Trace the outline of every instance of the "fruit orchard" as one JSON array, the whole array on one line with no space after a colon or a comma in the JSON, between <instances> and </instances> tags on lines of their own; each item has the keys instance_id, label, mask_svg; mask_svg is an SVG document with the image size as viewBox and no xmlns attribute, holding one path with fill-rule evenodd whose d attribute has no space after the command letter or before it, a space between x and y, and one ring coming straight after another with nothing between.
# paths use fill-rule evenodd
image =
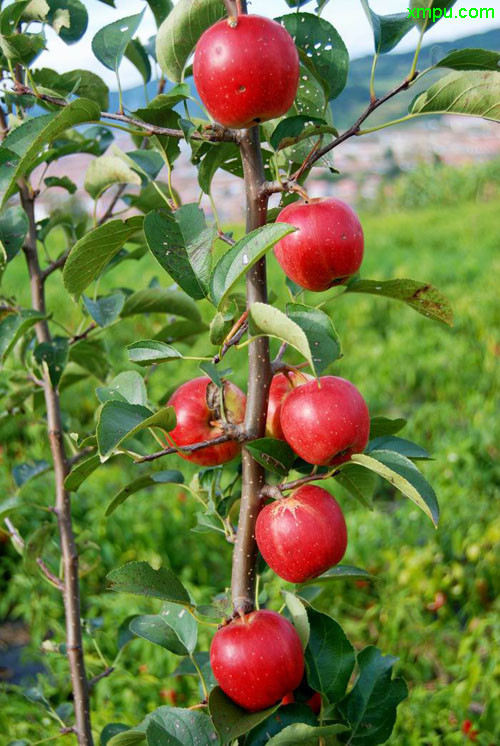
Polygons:
<instances>
[{"instance_id":1,"label":"fruit orchard","mask_svg":"<svg viewBox=\"0 0 500 746\"><path fill-rule=\"evenodd\" d=\"M343 133L335 128L335 101L347 83L349 53L335 28L316 11L305 12L293 1L292 11L275 20L249 14L244 2L212 0L149 1L159 32L146 46L137 37L144 11L101 28L91 42L97 60L118 75L120 111L108 111L108 87L95 73L81 69L60 75L36 63L53 31L69 46L86 34L88 12L79 0L19 0L0 10L0 45L4 79L0 171L4 207L0 217L0 274L13 262L25 264L31 298L0 295L0 351L8 382L3 410L46 429L46 459L19 464L18 486L50 472L54 502L45 506L16 495L0 506L10 540L23 557L24 569L58 597L66 618L60 639L43 641L66 658L68 687L57 711L37 688L24 693L48 712L54 729L37 742L68 736L84 746L241 744L380 744L388 741L408 690L391 652L371 645L357 650L338 621L316 608L320 593L334 593L336 580L373 583L369 570L341 563L349 544L349 503L334 496L339 486L365 508L368 522L378 478L414 503L437 527L440 512L435 491L424 475L427 450L400 435L406 421L371 411L362 380L335 375L343 348L333 322L338 314L354 313L358 293L390 299L434 322L451 325L453 313L446 296L422 278L367 279L362 262L367 253L362 224L352 207L334 198L309 199L308 178L315 167L335 170L334 152L346 141L401 122L370 126L370 114L438 68L443 77L413 99L406 119L445 113L500 120L500 54L473 48L448 54L429 69L419 70L419 52L436 10L451 7L455 1L426 0L430 16L418 21L419 40L409 74L391 91L377 91L377 59L392 50L414 26L407 13L379 16L362 0L373 34L375 50L366 111ZM84 612L88 602L80 593L81 575L92 571L81 536L74 531L73 513L80 488L93 475L118 459L128 459L138 475L113 495L98 495L109 522L124 502L147 498L146 488L163 484L167 502L174 488L198 504L198 540L231 547L231 570L212 598L180 581L169 565L169 547L158 547L159 564L136 560L117 567L108 575L108 590L138 598L144 611L117 621L118 654L108 666ZM139 638L180 659L181 673L198 678L185 707L154 702L135 725L110 721L99 734L93 726L92 693L113 673L124 647ZM81 152L91 156L83 188L93 204L87 215L80 205L42 217L38 202L46 189L79 190L70 176L47 176L51 165ZM219 168L239 177L246 196L246 234L239 240L219 222L211 188ZM158 94L137 111L129 111L119 75L124 56L135 65L147 84L158 68ZM211 218L196 203L183 203L174 183L181 143L198 173L199 192L212 200ZM126 361L108 361L106 341L130 317L140 317L143 336L126 339ZM156 262L162 280L147 287L138 272L132 288L122 287L120 269L146 255ZM71 300L74 318L61 325L47 301L46 284L55 280ZM70 417L64 407L81 384L91 382L96 391L92 412ZM266 256L274 252L290 301L281 306L267 280ZM169 369L197 363L198 375L169 390ZM101 672L89 677L85 647L89 636L103 664ZM23 531L23 510L40 512L40 523L29 536ZM243 359L246 372L245 391L230 379ZM114 129L129 134L127 153L113 142ZM112 271L116 285L105 295L98 289ZM265 587L283 580L279 604ZM159 332L150 325L150 314L160 314L166 321ZM150 386L161 378L164 394L153 400ZM64 246L54 249L54 232L64 236ZM337 301L332 313L324 311L326 301ZM349 311L339 300L352 295Z\"/></svg>"}]
</instances>

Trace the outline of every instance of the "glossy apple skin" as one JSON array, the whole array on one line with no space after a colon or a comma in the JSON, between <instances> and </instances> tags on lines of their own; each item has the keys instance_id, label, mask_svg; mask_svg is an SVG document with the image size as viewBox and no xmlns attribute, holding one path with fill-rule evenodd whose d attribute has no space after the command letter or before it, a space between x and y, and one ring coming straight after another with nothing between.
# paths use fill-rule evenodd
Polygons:
<instances>
[{"instance_id":1,"label":"glossy apple skin","mask_svg":"<svg viewBox=\"0 0 500 746\"><path fill-rule=\"evenodd\" d=\"M167 406L171 406L175 409L177 421L176 427L168 433L168 441L180 447L216 438L223 434L223 430L210 424L214 417L214 413L209 408L207 402L207 388L210 383L209 377L199 377L181 385L171 397ZM230 441L229 442L204 448L191 454L181 455L188 461L204 466L213 466L225 463L236 457L240 451L240 444ZM229 420L236 425L243 422L245 414L246 397L240 389L230 382L224 382L225 405Z\"/></svg>"},{"instance_id":2,"label":"glossy apple skin","mask_svg":"<svg viewBox=\"0 0 500 746\"><path fill-rule=\"evenodd\" d=\"M364 238L361 224L355 212L347 204L337 199L330 198L311 201L307 203L302 201L293 203L284 208L278 216L277 222L284 222L295 226L297 230L280 240L274 247L275 255L286 276L302 287L312 291L323 291L347 279L358 271L362 263L364 252Z\"/></svg>"},{"instance_id":3,"label":"glossy apple skin","mask_svg":"<svg viewBox=\"0 0 500 746\"><path fill-rule=\"evenodd\" d=\"M275 704L300 684L304 673L304 658L300 639L293 625L278 613L268 610L259 610L238 618L216 632L211 645L210 658L213 673L218 683L227 696L243 708L251 712L260 711Z\"/></svg>"},{"instance_id":4,"label":"glossy apple skin","mask_svg":"<svg viewBox=\"0 0 500 746\"><path fill-rule=\"evenodd\" d=\"M313 379L313 377L307 374L290 372L289 374L279 373L273 377L270 388L266 424L266 436L278 439L285 440L280 419L282 403L287 395L295 388Z\"/></svg>"},{"instance_id":5,"label":"glossy apple skin","mask_svg":"<svg viewBox=\"0 0 500 746\"><path fill-rule=\"evenodd\" d=\"M256 538L259 549L265 561L277 575L288 582L301 583L317 577L338 563L344 556L347 546L347 529L344 515L337 501L325 490L316 486L304 485L292 493L289 497L275 501L263 508L258 517L256 525Z\"/></svg>"},{"instance_id":6,"label":"glossy apple skin","mask_svg":"<svg viewBox=\"0 0 500 746\"><path fill-rule=\"evenodd\" d=\"M328 466L340 464L349 460L353 454L362 452L368 443L370 427L370 418L367 405L357 388L347 380L332 376L320 377L319 382L314 380L292 391L284 400L281 411L281 423L286 440L296 454L311 464Z\"/></svg>"},{"instance_id":7,"label":"glossy apple skin","mask_svg":"<svg viewBox=\"0 0 500 746\"><path fill-rule=\"evenodd\" d=\"M292 105L297 91L299 76L299 61L297 49L289 33L278 23L270 19L256 15L243 15L238 17L236 28L232 27L227 19L220 21L203 33L196 47L193 72L195 84L200 97L213 119L228 128L245 128L284 115Z\"/></svg>"}]
</instances>

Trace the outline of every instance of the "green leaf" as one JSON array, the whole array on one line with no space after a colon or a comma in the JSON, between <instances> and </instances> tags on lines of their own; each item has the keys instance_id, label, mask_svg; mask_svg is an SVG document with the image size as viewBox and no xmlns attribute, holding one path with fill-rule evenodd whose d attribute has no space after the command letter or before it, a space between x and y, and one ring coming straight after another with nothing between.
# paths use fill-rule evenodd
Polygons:
<instances>
[{"instance_id":1,"label":"green leaf","mask_svg":"<svg viewBox=\"0 0 500 746\"><path fill-rule=\"evenodd\" d=\"M330 617L313 609L309 609L308 614L310 626L310 636L309 643L305 656L308 673L308 682L312 688L324 695L330 704L335 704L343 698L355 664L355 654L352 646L339 624Z\"/></svg>"},{"instance_id":2,"label":"green leaf","mask_svg":"<svg viewBox=\"0 0 500 746\"><path fill-rule=\"evenodd\" d=\"M48 21L64 42L68 44L73 44L80 40L84 35L87 29L88 23L88 15L84 4L78 0L47 0L50 10L48 17Z\"/></svg>"},{"instance_id":3,"label":"green leaf","mask_svg":"<svg viewBox=\"0 0 500 746\"><path fill-rule=\"evenodd\" d=\"M221 143L210 148L200 164L198 170L198 182L201 188L206 194L210 194L211 190L211 184L217 170L225 163L239 157L239 148L233 143Z\"/></svg>"},{"instance_id":4,"label":"green leaf","mask_svg":"<svg viewBox=\"0 0 500 746\"><path fill-rule=\"evenodd\" d=\"M173 107L177 104L187 99L191 96L191 89L187 83L180 83L175 85L165 93L157 95L150 103L148 106L154 108ZM195 127L192 122L188 122L189 126Z\"/></svg>"},{"instance_id":5,"label":"green leaf","mask_svg":"<svg viewBox=\"0 0 500 746\"><path fill-rule=\"evenodd\" d=\"M408 695L407 685L402 678L392 679L392 668L397 659L391 656L383 656L377 648L370 646L360 652L357 657L357 662L359 669L359 676L353 688L347 697L340 703L339 708L342 714L350 724L352 731L348 742L354 746L375 746L386 742L389 738L395 724L397 707Z\"/></svg>"},{"instance_id":6,"label":"green leaf","mask_svg":"<svg viewBox=\"0 0 500 746\"><path fill-rule=\"evenodd\" d=\"M92 340L85 339L70 346L69 360L77 364L101 380L105 378L109 370L109 363L107 350L102 341L98 339ZM62 383L64 384L64 378Z\"/></svg>"},{"instance_id":7,"label":"green leaf","mask_svg":"<svg viewBox=\"0 0 500 746\"><path fill-rule=\"evenodd\" d=\"M163 342L156 340L141 340L127 346L129 360L137 365L146 366L154 365L182 358L182 354L173 347Z\"/></svg>"},{"instance_id":8,"label":"green leaf","mask_svg":"<svg viewBox=\"0 0 500 746\"><path fill-rule=\"evenodd\" d=\"M500 77L497 72L476 70L467 72L454 72L440 79L427 90L416 97L411 104L409 109L410 115L417 116L428 114L456 114L480 117L494 121L500 122Z\"/></svg>"},{"instance_id":9,"label":"green leaf","mask_svg":"<svg viewBox=\"0 0 500 746\"><path fill-rule=\"evenodd\" d=\"M15 257L22 247L28 232L29 224L27 216L23 209L19 206L15 206L7 209L0 214L0 243L5 250L7 261L11 261Z\"/></svg>"},{"instance_id":10,"label":"green leaf","mask_svg":"<svg viewBox=\"0 0 500 746\"><path fill-rule=\"evenodd\" d=\"M108 742L108 746L136 746L146 740L146 733L142 730L132 729L117 733ZM107 0L101 0L104 2Z\"/></svg>"},{"instance_id":11,"label":"green leaf","mask_svg":"<svg viewBox=\"0 0 500 746\"><path fill-rule=\"evenodd\" d=\"M180 656L186 656L189 652L185 646L179 639L176 633L166 622L161 615L147 615L136 617L131 621L129 627L131 632L135 635L149 641L166 649L173 654ZM185 609L181 607L182 612L189 615Z\"/></svg>"},{"instance_id":12,"label":"green leaf","mask_svg":"<svg viewBox=\"0 0 500 746\"><path fill-rule=\"evenodd\" d=\"M157 177L164 165L164 161L160 153L155 150L137 150L121 154L133 168L139 172L146 179L153 182ZM117 148L117 154L120 154Z\"/></svg>"},{"instance_id":13,"label":"green leaf","mask_svg":"<svg viewBox=\"0 0 500 746\"><path fill-rule=\"evenodd\" d=\"M96 394L100 402L104 403L109 400L115 400L128 402L132 404L146 406L147 402L147 392L143 377L136 371L124 371L116 376L106 387L100 387L96 389Z\"/></svg>"},{"instance_id":14,"label":"green leaf","mask_svg":"<svg viewBox=\"0 0 500 746\"><path fill-rule=\"evenodd\" d=\"M0 243L0 286L3 274L4 273L7 266L8 259L7 258L7 254L1 242Z\"/></svg>"},{"instance_id":15,"label":"green leaf","mask_svg":"<svg viewBox=\"0 0 500 746\"><path fill-rule=\"evenodd\" d=\"M198 636L198 622L186 609L182 608L175 604L166 602L163 606L160 615L165 622L174 630L179 639L185 647L189 654L193 653L196 647Z\"/></svg>"},{"instance_id":16,"label":"green leaf","mask_svg":"<svg viewBox=\"0 0 500 746\"><path fill-rule=\"evenodd\" d=\"M107 746L107 745L112 737L119 734L130 730L128 725L125 725L121 723L110 723L101 730L100 736L100 746Z\"/></svg>"},{"instance_id":17,"label":"green leaf","mask_svg":"<svg viewBox=\"0 0 500 746\"><path fill-rule=\"evenodd\" d=\"M146 718L148 746L203 746L212 744L218 746L218 740L209 717L201 711L169 707L165 706L160 708Z\"/></svg>"},{"instance_id":18,"label":"green leaf","mask_svg":"<svg viewBox=\"0 0 500 746\"><path fill-rule=\"evenodd\" d=\"M167 16L173 9L173 4L172 0L147 0L148 4L152 10L156 23L157 27L159 28Z\"/></svg>"},{"instance_id":19,"label":"green leaf","mask_svg":"<svg viewBox=\"0 0 500 746\"><path fill-rule=\"evenodd\" d=\"M355 454L351 460L380 475L416 504L432 521L437 528L439 517L439 508L435 492L431 486L412 462L404 456L391 451L372 451L370 456L363 454Z\"/></svg>"},{"instance_id":20,"label":"green leaf","mask_svg":"<svg viewBox=\"0 0 500 746\"><path fill-rule=\"evenodd\" d=\"M292 467L297 457L285 441L267 437L249 442L246 446L251 453L254 459L268 470L281 476L286 476Z\"/></svg>"},{"instance_id":21,"label":"green leaf","mask_svg":"<svg viewBox=\"0 0 500 746\"><path fill-rule=\"evenodd\" d=\"M172 571L165 567L155 570L146 562L130 562L108 574L109 589L118 592L122 592L136 595L156 598L186 606L193 607L188 592Z\"/></svg>"},{"instance_id":22,"label":"green leaf","mask_svg":"<svg viewBox=\"0 0 500 746\"><path fill-rule=\"evenodd\" d=\"M141 185L141 178L137 173L125 164L123 160L115 155L104 155L92 160L86 172L84 187L88 194L96 201L108 188L120 184L129 184L139 186Z\"/></svg>"},{"instance_id":23,"label":"green leaf","mask_svg":"<svg viewBox=\"0 0 500 746\"><path fill-rule=\"evenodd\" d=\"M162 127L175 129L178 125L178 113L171 109L171 103L166 106L160 107L150 105L146 108L137 109L134 113L134 116L149 124ZM153 135L148 137L148 141L162 156L165 162L171 167L180 154L179 138L166 135ZM165 205L165 200L162 204Z\"/></svg>"},{"instance_id":24,"label":"green leaf","mask_svg":"<svg viewBox=\"0 0 500 746\"><path fill-rule=\"evenodd\" d=\"M247 272L259 260L280 240L285 236L295 231L296 227L283 223L276 223L263 226L247 234L226 252L218 261L213 271L210 282L210 293L215 306L221 307L236 284Z\"/></svg>"},{"instance_id":25,"label":"green leaf","mask_svg":"<svg viewBox=\"0 0 500 746\"><path fill-rule=\"evenodd\" d=\"M97 442L102 461L106 460L125 440L145 429L154 427L170 431L175 425L175 410L171 407L164 408L155 413L142 406L119 401L106 401L101 410L97 427Z\"/></svg>"},{"instance_id":26,"label":"green leaf","mask_svg":"<svg viewBox=\"0 0 500 746\"><path fill-rule=\"evenodd\" d=\"M12 513L20 509L26 505L19 497L10 497L3 501L0 505L0 521L7 517Z\"/></svg>"},{"instance_id":27,"label":"green leaf","mask_svg":"<svg viewBox=\"0 0 500 746\"><path fill-rule=\"evenodd\" d=\"M310 633L310 627L306 609L304 605L300 599L292 593L283 591L283 595L294 626L300 638L302 644L303 650L306 650L309 641Z\"/></svg>"},{"instance_id":28,"label":"green leaf","mask_svg":"<svg viewBox=\"0 0 500 746\"><path fill-rule=\"evenodd\" d=\"M84 305L92 319L101 327L105 327L110 325L119 317L125 302L125 296L121 293L116 293L111 295L98 297L95 301L83 295L83 301Z\"/></svg>"},{"instance_id":29,"label":"green leaf","mask_svg":"<svg viewBox=\"0 0 500 746\"><path fill-rule=\"evenodd\" d=\"M255 336L260 336L264 335L277 338L287 343L301 353L314 371L314 364L311 351L307 337L301 327L285 315L282 311L267 304L256 302L250 307L249 316L249 325L250 333Z\"/></svg>"},{"instance_id":30,"label":"green leaf","mask_svg":"<svg viewBox=\"0 0 500 746\"><path fill-rule=\"evenodd\" d=\"M312 354L315 372L320 375L334 362L342 356L340 340L329 317L321 310L302 304L296 303L286 305L286 315L302 329L307 337Z\"/></svg>"},{"instance_id":31,"label":"green leaf","mask_svg":"<svg viewBox=\"0 0 500 746\"><path fill-rule=\"evenodd\" d=\"M109 103L109 88L97 74L87 70L76 69L57 76L57 84L64 87L68 93L73 93L96 102L101 110L107 110ZM92 127L90 133L87 129L85 133L86 137L92 135ZM105 131L109 137L109 130Z\"/></svg>"},{"instance_id":32,"label":"green leaf","mask_svg":"<svg viewBox=\"0 0 500 746\"><path fill-rule=\"evenodd\" d=\"M278 151L291 146L302 140L312 136L327 133L338 135L336 128L326 123L324 119L309 116L304 114L283 118L274 130L270 138L270 143L274 150Z\"/></svg>"},{"instance_id":33,"label":"green leaf","mask_svg":"<svg viewBox=\"0 0 500 746\"><path fill-rule=\"evenodd\" d=\"M439 68L447 68L457 70L493 70L498 72L500 68L500 54L494 51L476 48L465 48L467 49L454 50L441 59L435 66Z\"/></svg>"},{"instance_id":34,"label":"green leaf","mask_svg":"<svg viewBox=\"0 0 500 746\"><path fill-rule=\"evenodd\" d=\"M144 222L144 230L149 248L159 263L188 295L197 300L205 298L207 294L211 263L212 250L215 238L215 228L206 226L204 215L196 203L183 206L174 212L152 212L147 215Z\"/></svg>"},{"instance_id":35,"label":"green leaf","mask_svg":"<svg viewBox=\"0 0 500 746\"><path fill-rule=\"evenodd\" d=\"M167 470L143 475L135 479L116 494L106 509L105 516L108 517L124 502L133 494L145 488L162 484L182 484L184 481L184 475L178 470Z\"/></svg>"},{"instance_id":36,"label":"green leaf","mask_svg":"<svg viewBox=\"0 0 500 746\"><path fill-rule=\"evenodd\" d=\"M69 348L68 338L56 337L50 342L44 342L39 344L35 347L33 355L36 361L42 368L46 366L48 371L51 383L54 388L57 388L68 360Z\"/></svg>"},{"instance_id":37,"label":"green leaf","mask_svg":"<svg viewBox=\"0 0 500 746\"><path fill-rule=\"evenodd\" d=\"M292 37L296 45L302 53L301 60L322 84L329 100L335 99L342 91L346 85L349 66L349 55L346 47L342 39L334 27L326 20L310 13L295 13L275 19L285 27Z\"/></svg>"},{"instance_id":38,"label":"green leaf","mask_svg":"<svg viewBox=\"0 0 500 746\"><path fill-rule=\"evenodd\" d=\"M376 477L365 469L355 464L347 463L339 470L334 479L366 508L373 510L373 499L376 483Z\"/></svg>"},{"instance_id":39,"label":"green leaf","mask_svg":"<svg viewBox=\"0 0 500 746\"><path fill-rule=\"evenodd\" d=\"M318 583L327 582L348 578L369 580L374 577L365 570L353 566L339 565L332 568L325 573L311 580L305 581L304 583L298 584L302 587L310 585L314 585Z\"/></svg>"},{"instance_id":40,"label":"green leaf","mask_svg":"<svg viewBox=\"0 0 500 746\"><path fill-rule=\"evenodd\" d=\"M328 725L316 727L302 723L297 723L288 726L268 741L268 746L293 746L301 744L303 746L317 746L321 737L322 743L334 743L331 741L325 741L325 738L347 731L347 727L341 724Z\"/></svg>"},{"instance_id":41,"label":"green leaf","mask_svg":"<svg viewBox=\"0 0 500 746\"><path fill-rule=\"evenodd\" d=\"M411 0L411 7L407 10L415 9L415 13L412 17L417 19L413 22L420 28L426 31L442 18L445 12L453 6L457 0Z\"/></svg>"},{"instance_id":42,"label":"green leaf","mask_svg":"<svg viewBox=\"0 0 500 746\"><path fill-rule=\"evenodd\" d=\"M278 705L256 713L249 713L237 705L225 695L218 686L211 691L209 698L209 711L216 729L221 739L222 746L229 744L252 729L272 714L277 709Z\"/></svg>"},{"instance_id":43,"label":"green leaf","mask_svg":"<svg viewBox=\"0 0 500 746\"><path fill-rule=\"evenodd\" d=\"M150 81L152 72L151 65L148 54L141 42L137 39L131 39L126 48L125 53L125 57L136 67L142 78L145 85Z\"/></svg>"},{"instance_id":44,"label":"green leaf","mask_svg":"<svg viewBox=\"0 0 500 746\"><path fill-rule=\"evenodd\" d=\"M198 40L204 31L226 15L225 6L218 0L180 0L174 7L160 27L158 33L156 41L156 54L158 62L162 70L170 80L177 83L182 81L184 68L195 47Z\"/></svg>"},{"instance_id":45,"label":"green leaf","mask_svg":"<svg viewBox=\"0 0 500 746\"><path fill-rule=\"evenodd\" d=\"M75 466L68 475L65 480L64 485L66 489L71 492L76 492L86 479L100 466L101 462L100 458L98 454L95 454L82 461Z\"/></svg>"},{"instance_id":46,"label":"green leaf","mask_svg":"<svg viewBox=\"0 0 500 746\"><path fill-rule=\"evenodd\" d=\"M24 310L18 313L13 313L9 314L0 320L0 363L3 363L8 355L19 339L39 321L45 318L44 314L33 310Z\"/></svg>"},{"instance_id":47,"label":"green leaf","mask_svg":"<svg viewBox=\"0 0 500 746\"><path fill-rule=\"evenodd\" d=\"M403 419L391 419L382 416L378 417L371 418L370 436L370 440L381 436L386 436L393 435L401 431L407 423L407 421Z\"/></svg>"},{"instance_id":48,"label":"green leaf","mask_svg":"<svg viewBox=\"0 0 500 746\"><path fill-rule=\"evenodd\" d=\"M121 316L126 317L138 314L153 313L159 313L179 316L193 321L199 324L201 323L201 315L197 305L187 294L174 288L150 287L138 291L127 297Z\"/></svg>"},{"instance_id":49,"label":"green leaf","mask_svg":"<svg viewBox=\"0 0 500 746\"><path fill-rule=\"evenodd\" d=\"M384 54L389 52L396 47L406 34L414 28L414 20L406 13L401 13L386 15L380 15L374 12L370 7L368 0L360 0L373 30L374 37L375 53Z\"/></svg>"},{"instance_id":50,"label":"green leaf","mask_svg":"<svg viewBox=\"0 0 500 746\"><path fill-rule=\"evenodd\" d=\"M381 436L370 440L365 452L370 453L373 451L383 450L396 452L410 459L420 459L427 460L432 458L428 452L422 447L408 440L392 436Z\"/></svg>"},{"instance_id":51,"label":"green leaf","mask_svg":"<svg viewBox=\"0 0 500 746\"><path fill-rule=\"evenodd\" d=\"M81 98L70 103L58 113L37 117L33 120L29 120L12 131L4 141L3 145L7 150L12 151L19 157L19 161L9 168L7 158L2 159L0 171L0 179L3 186L7 182L3 199L3 204L10 194L12 186L32 168L43 146L55 139L63 132L69 128L77 125L98 120L100 116L100 109L92 100Z\"/></svg>"},{"instance_id":52,"label":"green leaf","mask_svg":"<svg viewBox=\"0 0 500 746\"><path fill-rule=\"evenodd\" d=\"M395 299L404 302L421 314L429 318L440 321L450 326L453 326L453 311L446 296L430 284L408 279L396 279L387 281L356 280L349 285L346 290L347 293L366 293Z\"/></svg>"},{"instance_id":53,"label":"green leaf","mask_svg":"<svg viewBox=\"0 0 500 746\"><path fill-rule=\"evenodd\" d=\"M110 261L133 235L142 228L143 220L142 216L134 216L125 220L112 220L86 233L73 247L64 267L63 276L63 281L67 291L78 297L88 285L100 275Z\"/></svg>"},{"instance_id":54,"label":"green leaf","mask_svg":"<svg viewBox=\"0 0 500 746\"><path fill-rule=\"evenodd\" d=\"M99 30L94 37L92 41L92 49L96 57L105 67L116 72L120 65L128 45L138 29L144 15L145 9L138 14L126 17L107 25Z\"/></svg>"},{"instance_id":55,"label":"green leaf","mask_svg":"<svg viewBox=\"0 0 500 746\"><path fill-rule=\"evenodd\" d=\"M210 660L210 656L208 652L198 652L193 655L194 660L201 671L210 692L217 685L211 669ZM186 657L183 661L181 661L171 676L177 678L184 676L193 676L198 677L199 675L191 659ZM202 613L202 607L197 607L198 614ZM221 619L224 615L221 613L217 618Z\"/></svg>"},{"instance_id":56,"label":"green leaf","mask_svg":"<svg viewBox=\"0 0 500 746\"><path fill-rule=\"evenodd\" d=\"M24 463L14 467L12 470L12 474L15 484L19 488L34 478L48 472L52 468L46 460L35 460L30 463Z\"/></svg>"},{"instance_id":57,"label":"green leaf","mask_svg":"<svg viewBox=\"0 0 500 746\"><path fill-rule=\"evenodd\" d=\"M62 177L48 177L43 180L47 188L57 187L65 189L69 194L73 194L77 191L77 187L75 183L70 179L66 176Z\"/></svg>"},{"instance_id":58,"label":"green leaf","mask_svg":"<svg viewBox=\"0 0 500 746\"><path fill-rule=\"evenodd\" d=\"M45 36L42 34L26 34L16 34L4 35L0 34L0 49L4 57L12 64L20 64L28 67L45 48Z\"/></svg>"},{"instance_id":59,"label":"green leaf","mask_svg":"<svg viewBox=\"0 0 500 746\"><path fill-rule=\"evenodd\" d=\"M246 737L245 746L266 746L270 738L283 731L286 727L295 723L300 723L312 726L316 726L318 721L316 716L312 711L309 706L303 703L293 703L283 706L281 706L270 716L253 729ZM318 746L318 741L313 745Z\"/></svg>"}]
</instances>

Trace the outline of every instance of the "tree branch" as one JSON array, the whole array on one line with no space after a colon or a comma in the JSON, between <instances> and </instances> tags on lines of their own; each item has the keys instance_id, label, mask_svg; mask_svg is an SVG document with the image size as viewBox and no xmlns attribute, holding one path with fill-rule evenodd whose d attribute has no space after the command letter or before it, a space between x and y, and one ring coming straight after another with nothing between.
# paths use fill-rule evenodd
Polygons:
<instances>
[{"instance_id":1,"label":"tree branch","mask_svg":"<svg viewBox=\"0 0 500 746\"><path fill-rule=\"evenodd\" d=\"M312 482L324 480L332 478L338 474L340 470L339 469L322 474L314 473L291 482L278 484L279 485L265 485L261 492L261 497L271 497L274 499L279 499L280 494L287 491L294 490L302 486Z\"/></svg>"},{"instance_id":2,"label":"tree branch","mask_svg":"<svg viewBox=\"0 0 500 746\"><path fill-rule=\"evenodd\" d=\"M89 690L90 690L101 680L107 677L113 673L115 669L113 666L107 668L102 672L91 679L90 678L89 685Z\"/></svg>"},{"instance_id":3,"label":"tree branch","mask_svg":"<svg viewBox=\"0 0 500 746\"><path fill-rule=\"evenodd\" d=\"M49 276L59 268L63 267L70 253L70 249L67 249L59 258L51 263L45 270L41 271L41 278L44 282L48 276Z\"/></svg>"},{"instance_id":4,"label":"tree branch","mask_svg":"<svg viewBox=\"0 0 500 746\"><path fill-rule=\"evenodd\" d=\"M176 454L181 455L184 453L192 453L207 447L217 445L236 440L240 440L240 437L235 437L234 432L229 432L212 439L190 445L179 447L169 447L162 450L137 459L135 463L141 463L153 461L167 455Z\"/></svg>"},{"instance_id":5,"label":"tree branch","mask_svg":"<svg viewBox=\"0 0 500 746\"><path fill-rule=\"evenodd\" d=\"M117 121L143 130L145 136L159 135L182 139L185 137L184 131L178 129L168 128L150 124L139 119L121 113L105 112L101 112L101 118ZM238 135L237 131L227 129L215 123L206 127L204 133L194 132L192 138L198 140L214 142L238 142ZM30 95L40 100L62 108L67 106L68 102L63 99L34 91L30 88L20 83L16 83L15 88L11 90L15 94Z\"/></svg>"},{"instance_id":6,"label":"tree branch","mask_svg":"<svg viewBox=\"0 0 500 746\"><path fill-rule=\"evenodd\" d=\"M47 426L55 477L55 513L57 517L64 574L63 593L66 627L66 643L72 686L77 736L79 746L94 746L91 728L88 685L83 654L82 635L80 616L80 597L78 567L78 555L72 525L70 496L64 487L64 480L68 473L68 463L63 436L63 431L59 395L57 391L52 385L48 372L44 371L43 377L45 402L47 413ZM34 197L26 182L21 181L19 185L22 206L28 216L29 230L25 245L23 249L30 277L32 306L36 310L46 314L44 280L38 257ZM43 319L35 327L38 342L52 343L52 338L47 321Z\"/></svg>"}]
</instances>

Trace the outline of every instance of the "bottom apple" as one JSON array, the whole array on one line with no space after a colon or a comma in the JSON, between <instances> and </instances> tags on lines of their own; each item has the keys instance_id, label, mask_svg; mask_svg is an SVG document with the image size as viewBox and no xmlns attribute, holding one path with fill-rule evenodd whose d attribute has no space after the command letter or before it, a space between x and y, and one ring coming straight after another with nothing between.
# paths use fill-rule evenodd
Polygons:
<instances>
[{"instance_id":1,"label":"bottom apple","mask_svg":"<svg viewBox=\"0 0 500 746\"><path fill-rule=\"evenodd\" d=\"M224 693L237 704L249 711L254 712L265 709L281 701L284 696L300 685L304 672L304 657L300 639L293 625L278 613L268 610L259 610L238 618L216 632L211 645L210 656L211 665L214 676Z\"/></svg>"}]
</instances>

